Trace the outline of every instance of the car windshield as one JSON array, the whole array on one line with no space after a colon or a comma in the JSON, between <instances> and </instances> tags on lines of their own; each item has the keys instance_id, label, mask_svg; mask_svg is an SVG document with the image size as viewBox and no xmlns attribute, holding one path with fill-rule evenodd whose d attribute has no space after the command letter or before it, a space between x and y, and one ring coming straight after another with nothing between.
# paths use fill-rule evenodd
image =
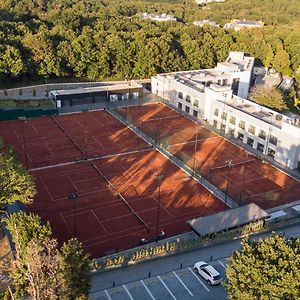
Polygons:
<instances>
[{"instance_id":1,"label":"car windshield","mask_svg":"<svg viewBox=\"0 0 300 300\"><path fill-rule=\"evenodd\" d=\"M215 280L217 280L221 279L221 276L220 275L215 275L217 276L213 276L214 281Z\"/></svg>"},{"instance_id":2,"label":"car windshield","mask_svg":"<svg viewBox=\"0 0 300 300\"><path fill-rule=\"evenodd\" d=\"M202 263L201 268L204 268L208 266L208 264L203 264Z\"/></svg>"}]
</instances>

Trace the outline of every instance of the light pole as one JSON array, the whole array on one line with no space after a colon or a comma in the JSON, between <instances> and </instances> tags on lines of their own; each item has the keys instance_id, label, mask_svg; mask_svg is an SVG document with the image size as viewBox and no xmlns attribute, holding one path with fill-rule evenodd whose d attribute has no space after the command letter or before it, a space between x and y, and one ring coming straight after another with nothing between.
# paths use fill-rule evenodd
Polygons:
<instances>
[{"instance_id":1,"label":"light pole","mask_svg":"<svg viewBox=\"0 0 300 300\"><path fill-rule=\"evenodd\" d=\"M76 212L76 201L78 198L79 197L77 192L71 192L68 194L68 198L73 202L73 213L74 229L74 237L76 237L77 233L76 215L75 210Z\"/></svg>"},{"instance_id":2,"label":"light pole","mask_svg":"<svg viewBox=\"0 0 300 300\"><path fill-rule=\"evenodd\" d=\"M159 224L160 214L161 198L160 192L161 180L163 177L163 175L161 174L156 174L155 177L157 181L158 179L158 198L157 215L156 232L156 242L158 242L159 238Z\"/></svg>"},{"instance_id":3,"label":"light pole","mask_svg":"<svg viewBox=\"0 0 300 300\"><path fill-rule=\"evenodd\" d=\"M197 147L198 133L197 124L196 126L196 132L195 143L194 152L193 167L194 177L195 175L196 172L195 171L196 155Z\"/></svg>"},{"instance_id":4,"label":"light pole","mask_svg":"<svg viewBox=\"0 0 300 300\"><path fill-rule=\"evenodd\" d=\"M84 130L85 146L85 158L87 161L88 156L87 141L88 136L87 133L87 119L88 109L84 109L82 112L84 113Z\"/></svg>"},{"instance_id":5,"label":"light pole","mask_svg":"<svg viewBox=\"0 0 300 300\"><path fill-rule=\"evenodd\" d=\"M49 77L47 74L45 77L44 75L46 87L46 93L45 94L48 99L48 84L47 80Z\"/></svg>"},{"instance_id":6,"label":"light pole","mask_svg":"<svg viewBox=\"0 0 300 300\"><path fill-rule=\"evenodd\" d=\"M27 170L28 168L28 160L27 147L25 129L25 124L27 124L27 118L24 116L19 117L19 120L22 121L22 125L23 137L24 148L25 160L25 166Z\"/></svg>"},{"instance_id":7,"label":"light pole","mask_svg":"<svg viewBox=\"0 0 300 300\"><path fill-rule=\"evenodd\" d=\"M227 183L226 187L225 200L225 204L227 204L228 190L229 186L230 172L230 171L233 166L233 161L231 160L226 160L226 165L228 168Z\"/></svg>"},{"instance_id":8,"label":"light pole","mask_svg":"<svg viewBox=\"0 0 300 300\"><path fill-rule=\"evenodd\" d=\"M246 151L246 159L243 170L243 174L242 181L241 190L239 202L239 207L241 204L244 192L244 184L246 172L247 162L248 157L248 153Z\"/></svg>"}]
</instances>

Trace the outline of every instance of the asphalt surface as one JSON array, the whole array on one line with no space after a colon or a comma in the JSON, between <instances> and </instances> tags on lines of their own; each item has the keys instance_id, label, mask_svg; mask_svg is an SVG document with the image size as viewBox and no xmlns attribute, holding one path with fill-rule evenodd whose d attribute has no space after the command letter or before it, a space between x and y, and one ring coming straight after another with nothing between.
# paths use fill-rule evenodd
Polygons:
<instances>
[{"instance_id":1,"label":"asphalt surface","mask_svg":"<svg viewBox=\"0 0 300 300\"><path fill-rule=\"evenodd\" d=\"M201 260L206 261L215 267L226 281L226 276L225 272L227 260L232 254L236 250L240 248L241 239L236 239L220 244L207 247L194 251L161 258L141 263L133 266L107 271L94 273L92 277L92 286L90 292L90 297L95 300L114 299L126 300L151 299L151 300L168 299L174 300L189 299L202 299L206 300L221 299L227 299L225 289L221 284L216 286L211 286L200 276L193 271L193 267L194 263ZM287 237L294 236L300 236L300 223L283 227L275 231L276 233L283 232ZM258 239L271 234L271 232L257 234L251 239Z\"/></svg>"}]
</instances>

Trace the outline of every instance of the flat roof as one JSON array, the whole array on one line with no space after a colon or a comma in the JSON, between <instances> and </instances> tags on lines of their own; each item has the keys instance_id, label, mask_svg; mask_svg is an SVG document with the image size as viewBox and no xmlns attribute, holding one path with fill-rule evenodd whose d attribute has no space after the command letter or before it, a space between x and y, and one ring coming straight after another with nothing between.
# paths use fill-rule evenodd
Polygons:
<instances>
[{"instance_id":1,"label":"flat roof","mask_svg":"<svg viewBox=\"0 0 300 300\"><path fill-rule=\"evenodd\" d=\"M135 82L129 82L125 84L112 85L108 85L95 87L88 87L84 88L82 87L74 89L60 90L51 91L51 93L55 96L64 95L68 95L89 93L107 91L121 90L128 89L138 88L142 88L142 85Z\"/></svg>"},{"instance_id":2,"label":"flat roof","mask_svg":"<svg viewBox=\"0 0 300 300\"><path fill-rule=\"evenodd\" d=\"M275 211L271 213L269 213L270 217L270 219L273 219L286 216L288 214L286 213L282 210L277 210L279 211Z\"/></svg>"},{"instance_id":3,"label":"flat roof","mask_svg":"<svg viewBox=\"0 0 300 300\"><path fill-rule=\"evenodd\" d=\"M283 120L285 116L275 111L266 108L254 102L249 101L236 96L234 96L230 99L226 99L226 104L243 112L245 112L259 119L268 123L276 126L280 128L282 127ZM276 117L277 115L281 117Z\"/></svg>"},{"instance_id":4,"label":"flat roof","mask_svg":"<svg viewBox=\"0 0 300 300\"><path fill-rule=\"evenodd\" d=\"M264 219L268 217L268 213L255 204L252 203L247 205L240 207L228 210L211 215L203 217L195 218L187 222L198 235L203 236L218 232L232 228L250 223L256 221Z\"/></svg>"},{"instance_id":5,"label":"flat roof","mask_svg":"<svg viewBox=\"0 0 300 300\"><path fill-rule=\"evenodd\" d=\"M291 208L298 212L300 211L300 203L299 205L294 206Z\"/></svg>"}]
</instances>

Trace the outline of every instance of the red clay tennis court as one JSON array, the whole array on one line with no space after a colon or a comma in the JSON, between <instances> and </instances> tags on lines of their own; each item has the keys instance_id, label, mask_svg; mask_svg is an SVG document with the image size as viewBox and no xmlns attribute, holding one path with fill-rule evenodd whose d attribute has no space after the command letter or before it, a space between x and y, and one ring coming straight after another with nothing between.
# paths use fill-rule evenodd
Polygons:
<instances>
[{"instance_id":1,"label":"red clay tennis court","mask_svg":"<svg viewBox=\"0 0 300 300\"><path fill-rule=\"evenodd\" d=\"M300 182L283 172L259 159L202 126L183 116L174 110L162 104L150 104L142 106L119 109L119 112L124 115L130 114L130 117L137 126L156 140L173 154L182 160L192 168L203 176L221 190L225 192L227 188L227 181L229 177L228 194L235 200L242 205L248 203L254 202L264 209L299 200L300 190ZM232 161L232 166L229 171L226 161Z\"/></svg>"},{"instance_id":2,"label":"red clay tennis court","mask_svg":"<svg viewBox=\"0 0 300 300\"><path fill-rule=\"evenodd\" d=\"M226 209L225 205L207 190L185 175L185 173L174 165L166 158L139 138L106 111L97 111L82 113L32 119L24 123L17 121L0 123L0 135L15 146L20 159L25 163L23 130L25 126L25 138L29 168L36 179L38 193L30 210L39 214L43 219L50 221L54 235L61 243L75 235L83 242L87 249L95 258L107 253L127 249L138 245L142 237L152 241L156 236L157 214L158 200L161 204L159 227L159 232L163 230L168 237L191 229L185 224L188 219L213 213ZM70 192L77 192L79 196L76 202L75 210L69 196Z\"/></svg>"},{"instance_id":3,"label":"red clay tennis court","mask_svg":"<svg viewBox=\"0 0 300 300\"><path fill-rule=\"evenodd\" d=\"M0 135L8 142L14 145L15 150L20 160L25 164L27 155L27 161L29 169L81 160L87 157L90 158L97 156L101 156L122 153L139 149L149 148L149 145L145 143L129 130L121 123L111 115L103 111L94 111L83 113L77 113L66 115L28 119L26 122L20 121L0 122ZM27 150L25 153L25 145Z\"/></svg>"}]
</instances>

